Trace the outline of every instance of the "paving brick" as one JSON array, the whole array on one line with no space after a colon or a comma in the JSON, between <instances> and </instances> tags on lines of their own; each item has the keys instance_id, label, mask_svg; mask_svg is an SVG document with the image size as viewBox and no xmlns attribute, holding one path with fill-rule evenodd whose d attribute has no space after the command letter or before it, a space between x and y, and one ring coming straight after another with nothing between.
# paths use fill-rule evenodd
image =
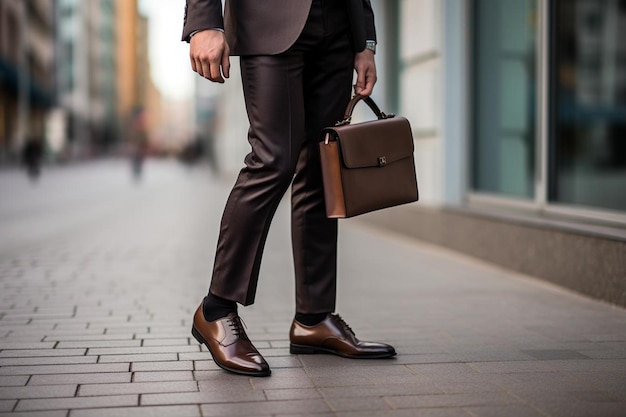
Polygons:
<instances>
[{"instance_id":1,"label":"paving brick","mask_svg":"<svg viewBox=\"0 0 626 417\"><path fill-rule=\"evenodd\" d=\"M15 411L27 411L48 410L63 409L68 410L88 408L116 407L131 406L138 405L139 400L138 395L121 395L117 396L82 397L64 398L32 399L20 400Z\"/></svg>"},{"instance_id":2,"label":"paving brick","mask_svg":"<svg viewBox=\"0 0 626 417\"><path fill-rule=\"evenodd\" d=\"M375 397L354 397L350 398L335 398L326 400L332 410L336 412L343 411L361 411L384 410L391 410L390 406L383 398Z\"/></svg>"},{"instance_id":3,"label":"paving brick","mask_svg":"<svg viewBox=\"0 0 626 417\"><path fill-rule=\"evenodd\" d=\"M28 385L44 385L67 384L86 384L109 383L122 383L131 381L131 372L119 372L101 373L63 374L33 375L28 382Z\"/></svg>"},{"instance_id":4,"label":"paving brick","mask_svg":"<svg viewBox=\"0 0 626 417\"><path fill-rule=\"evenodd\" d=\"M527 373L556 371L556 369L551 366L549 362L535 361L519 361L501 362L496 361L492 362L485 362L471 363L467 364L479 372L486 373Z\"/></svg>"},{"instance_id":5,"label":"paving brick","mask_svg":"<svg viewBox=\"0 0 626 417\"><path fill-rule=\"evenodd\" d=\"M285 339L286 340L273 340L269 342L271 348L289 348L290 343L289 340Z\"/></svg>"},{"instance_id":6,"label":"paving brick","mask_svg":"<svg viewBox=\"0 0 626 417\"><path fill-rule=\"evenodd\" d=\"M188 328L180 329L179 331L171 332L173 331L154 333L143 333L137 332L135 335L136 339L146 340L150 340L157 339L155 340L166 339L178 339L187 337L188 338L191 336L190 327ZM196 345L195 339L192 344Z\"/></svg>"},{"instance_id":7,"label":"paving brick","mask_svg":"<svg viewBox=\"0 0 626 417\"><path fill-rule=\"evenodd\" d=\"M190 392L198 392L198 384L194 381L176 381L172 382L168 381L166 382L140 382L126 383L104 384L85 384L80 386L78 396L100 396L107 395L130 394L159 393Z\"/></svg>"},{"instance_id":8,"label":"paving brick","mask_svg":"<svg viewBox=\"0 0 626 417\"><path fill-rule=\"evenodd\" d=\"M265 357L287 356L291 355L288 348L276 348L266 349L258 348L259 353Z\"/></svg>"},{"instance_id":9,"label":"paving brick","mask_svg":"<svg viewBox=\"0 0 626 417\"><path fill-rule=\"evenodd\" d=\"M281 414L280 417L301 417L305 416L308 417L312 416L319 417L336 417L336 413L318 413L310 414L306 413L300 414L302 413L293 414L289 413L291 414Z\"/></svg>"},{"instance_id":10,"label":"paving brick","mask_svg":"<svg viewBox=\"0 0 626 417\"><path fill-rule=\"evenodd\" d=\"M111 364L89 364L67 365L51 365L29 366L6 366L0 368L0 375L33 375L37 374L86 373L115 372L125 372L129 370L130 364L128 363L115 363Z\"/></svg>"},{"instance_id":11,"label":"paving brick","mask_svg":"<svg viewBox=\"0 0 626 417\"><path fill-rule=\"evenodd\" d=\"M23 325L28 325L31 320L28 318L17 318L15 319L10 319L6 320L6 324L11 325L16 325L14 326Z\"/></svg>"},{"instance_id":12,"label":"paving brick","mask_svg":"<svg viewBox=\"0 0 626 417\"><path fill-rule=\"evenodd\" d=\"M161 394L143 394L141 397L141 405L190 404L226 403L231 404L235 403L263 401L267 399L262 391L242 390L223 390L217 389L215 390L189 393L188 392L173 394L169 393Z\"/></svg>"},{"instance_id":13,"label":"paving brick","mask_svg":"<svg viewBox=\"0 0 626 417\"><path fill-rule=\"evenodd\" d=\"M147 362L135 362L131 364L131 371L135 372L148 371L190 371L194 370L194 366L193 362L189 361L179 361L157 362L145 361Z\"/></svg>"},{"instance_id":14,"label":"paving brick","mask_svg":"<svg viewBox=\"0 0 626 417\"><path fill-rule=\"evenodd\" d=\"M67 417L69 410L54 410L50 411L32 411L22 412L4 413L0 413L0 417Z\"/></svg>"},{"instance_id":15,"label":"paving brick","mask_svg":"<svg viewBox=\"0 0 626 417\"><path fill-rule=\"evenodd\" d=\"M217 369L207 370L197 371L193 371L194 377L194 379L198 381L207 380L214 380L216 377L216 375L220 375L226 373L221 368L217 367Z\"/></svg>"},{"instance_id":16,"label":"paving brick","mask_svg":"<svg viewBox=\"0 0 626 417\"><path fill-rule=\"evenodd\" d=\"M212 359L209 360L193 361L194 366L194 370L199 371L215 370L219 370L222 369L218 367Z\"/></svg>"},{"instance_id":17,"label":"paving brick","mask_svg":"<svg viewBox=\"0 0 626 417\"><path fill-rule=\"evenodd\" d=\"M486 380L477 382L469 381L446 381L438 380L433 383L446 394L465 393L499 392L507 391L504 387L495 383L492 383Z\"/></svg>"},{"instance_id":18,"label":"paving brick","mask_svg":"<svg viewBox=\"0 0 626 417\"><path fill-rule=\"evenodd\" d=\"M87 340L83 341L63 341L59 342L56 348L60 350L61 349L78 348L90 348L113 347L119 348L122 347L138 347L142 344L140 340Z\"/></svg>"},{"instance_id":19,"label":"paving brick","mask_svg":"<svg viewBox=\"0 0 626 417\"><path fill-rule=\"evenodd\" d=\"M180 353L178 354L179 360L186 360L199 361L206 360L211 358L210 354L207 352L201 352L197 351L199 352L187 353Z\"/></svg>"},{"instance_id":20,"label":"paving brick","mask_svg":"<svg viewBox=\"0 0 626 417\"><path fill-rule=\"evenodd\" d=\"M54 325L53 329L59 329L57 330L65 331L69 330L78 332L79 331L87 330L89 326L89 324L85 322L77 323L60 323L57 321L51 321ZM48 321L44 321L39 323L43 325ZM99 329L98 332L102 333Z\"/></svg>"},{"instance_id":21,"label":"paving brick","mask_svg":"<svg viewBox=\"0 0 626 417\"><path fill-rule=\"evenodd\" d=\"M27 333L23 333L20 328L10 327L12 328L3 328L0 332L0 339L4 340L8 340L9 336L12 342L26 342L31 343L36 342L38 343L42 341L42 331L38 330L37 332Z\"/></svg>"},{"instance_id":22,"label":"paving brick","mask_svg":"<svg viewBox=\"0 0 626 417\"><path fill-rule=\"evenodd\" d=\"M140 354L167 353L194 352L198 352L199 350L197 346L162 346L140 347L131 347L109 348L90 348L87 353L87 355L117 355Z\"/></svg>"},{"instance_id":23,"label":"paving brick","mask_svg":"<svg viewBox=\"0 0 626 417\"><path fill-rule=\"evenodd\" d=\"M140 362L173 361L177 361L178 357L176 353L165 353L161 354L142 354L120 355L103 355L98 357L98 362L103 364L107 363L124 362Z\"/></svg>"},{"instance_id":24,"label":"paving brick","mask_svg":"<svg viewBox=\"0 0 626 417\"><path fill-rule=\"evenodd\" d=\"M508 405L506 406L495 406L473 407L466 407L465 410L473 416L480 417L500 417L504 416L509 417L545 417L545 414L538 411L530 406L522 405Z\"/></svg>"},{"instance_id":25,"label":"paving brick","mask_svg":"<svg viewBox=\"0 0 626 417\"><path fill-rule=\"evenodd\" d=\"M97 360L97 357L81 356L56 356L44 357L39 356L35 357L29 357L7 358L0 358L0 366L27 365L54 365L77 364L95 364Z\"/></svg>"},{"instance_id":26,"label":"paving brick","mask_svg":"<svg viewBox=\"0 0 626 417\"><path fill-rule=\"evenodd\" d=\"M24 350L4 350L0 352L0 358L32 357L59 356L80 356L85 355L86 349L63 349L58 347L54 349L48 349L38 350L34 349Z\"/></svg>"},{"instance_id":27,"label":"paving brick","mask_svg":"<svg viewBox=\"0 0 626 417\"><path fill-rule=\"evenodd\" d=\"M108 335L125 334L129 332L136 333L140 333L147 332L148 328L145 326L139 326L133 325L131 326L108 326L104 328L104 333Z\"/></svg>"},{"instance_id":28,"label":"paving brick","mask_svg":"<svg viewBox=\"0 0 626 417\"><path fill-rule=\"evenodd\" d=\"M21 386L26 385L29 379L29 375L16 375L12 376L0 376L0 387L13 386Z\"/></svg>"},{"instance_id":29,"label":"paving brick","mask_svg":"<svg viewBox=\"0 0 626 417\"><path fill-rule=\"evenodd\" d=\"M179 406L170 406L148 407L144 406L140 407L130 407L108 408L94 409L72 410L68 417L200 417L200 412L199 407L195 405Z\"/></svg>"},{"instance_id":30,"label":"paving brick","mask_svg":"<svg viewBox=\"0 0 626 417\"><path fill-rule=\"evenodd\" d=\"M480 406L489 405L506 405L519 403L518 399L503 393L474 393L470 394L450 394L430 395L408 396L389 396L385 398L393 408L418 408Z\"/></svg>"},{"instance_id":31,"label":"paving brick","mask_svg":"<svg viewBox=\"0 0 626 417\"><path fill-rule=\"evenodd\" d=\"M11 400L0 400L0 411L5 411L7 412L13 410L17 402L18 401L13 399Z\"/></svg>"},{"instance_id":32,"label":"paving brick","mask_svg":"<svg viewBox=\"0 0 626 417\"><path fill-rule=\"evenodd\" d=\"M159 372L135 372L133 375L133 382L143 382L166 381L188 381L194 380L193 373L192 371L163 371Z\"/></svg>"},{"instance_id":33,"label":"paving brick","mask_svg":"<svg viewBox=\"0 0 626 417\"><path fill-rule=\"evenodd\" d=\"M4 341L0 340L0 350L27 349L52 349L56 343L53 342L18 342Z\"/></svg>"},{"instance_id":34,"label":"paving brick","mask_svg":"<svg viewBox=\"0 0 626 417\"><path fill-rule=\"evenodd\" d=\"M314 385L318 387L334 387L357 386L371 386L373 383L369 378L365 377L360 377L348 375L338 376L320 377L312 377L311 379Z\"/></svg>"},{"instance_id":35,"label":"paving brick","mask_svg":"<svg viewBox=\"0 0 626 417\"><path fill-rule=\"evenodd\" d=\"M272 369L285 368L302 368L302 363L296 355L291 355L289 356L285 356L269 357L266 359Z\"/></svg>"},{"instance_id":36,"label":"paving brick","mask_svg":"<svg viewBox=\"0 0 626 417\"><path fill-rule=\"evenodd\" d=\"M46 336L44 340L73 342L88 341L124 341L135 340L134 333L113 334L115 335L107 334L103 334L103 331L97 333L86 335L82 332L78 333L63 332L50 334ZM81 344L74 347L90 347ZM72 347L70 346L65 345L65 347Z\"/></svg>"},{"instance_id":37,"label":"paving brick","mask_svg":"<svg viewBox=\"0 0 626 417\"><path fill-rule=\"evenodd\" d=\"M77 385L62 385L40 386L35 386L27 385L29 386L11 387L3 387L0 391L0 399L13 399L36 398L74 397L76 391Z\"/></svg>"},{"instance_id":38,"label":"paving brick","mask_svg":"<svg viewBox=\"0 0 626 417\"><path fill-rule=\"evenodd\" d=\"M409 409L388 411L390 410L366 411L361 410L357 411L350 411L338 412L333 416L338 417L474 417L465 412L463 408L437 408L433 409Z\"/></svg>"},{"instance_id":39,"label":"paving brick","mask_svg":"<svg viewBox=\"0 0 626 417\"><path fill-rule=\"evenodd\" d=\"M184 338L176 338L154 339L144 339L142 345L143 346L186 346L191 344L188 336ZM195 338L194 341L195 343Z\"/></svg>"},{"instance_id":40,"label":"paving brick","mask_svg":"<svg viewBox=\"0 0 626 417\"><path fill-rule=\"evenodd\" d=\"M429 383L433 382L432 378L426 376L420 375L382 375L380 376L368 376L368 378L373 384L378 385L395 385Z\"/></svg>"},{"instance_id":41,"label":"paving brick","mask_svg":"<svg viewBox=\"0 0 626 417\"><path fill-rule=\"evenodd\" d=\"M452 376L456 377L462 375L473 374L477 373L477 369L470 364L462 363L439 363L437 364L429 364L407 365L407 368L418 375L423 375L434 376L438 375L447 376ZM482 366L482 364L477 364L477 366Z\"/></svg>"},{"instance_id":42,"label":"paving brick","mask_svg":"<svg viewBox=\"0 0 626 417\"><path fill-rule=\"evenodd\" d=\"M436 394L443 394L443 391L433 383L420 383L416 384L383 385L371 386L351 386L333 387L319 388L319 390L324 397L329 398L352 397L388 396L395 395L403 395L401 396Z\"/></svg>"},{"instance_id":43,"label":"paving brick","mask_svg":"<svg viewBox=\"0 0 626 417\"><path fill-rule=\"evenodd\" d=\"M306 399L310 399L321 398L321 395L316 388L295 388L291 389L265 389L265 395L268 400L289 400Z\"/></svg>"},{"instance_id":44,"label":"paving brick","mask_svg":"<svg viewBox=\"0 0 626 417\"><path fill-rule=\"evenodd\" d=\"M256 378L251 380L252 386L256 389L262 390L265 389L300 388L304 388L315 387L311 379L303 369L276 369L272 371L272 377L268 378Z\"/></svg>"},{"instance_id":45,"label":"paving brick","mask_svg":"<svg viewBox=\"0 0 626 417\"><path fill-rule=\"evenodd\" d=\"M307 400L277 401L256 402L232 404L205 404L201 406L201 412L204 417L215 416L223 417L234 416L259 416L279 414L300 413L304 410L311 414L331 411L323 400L313 399Z\"/></svg>"}]
</instances>

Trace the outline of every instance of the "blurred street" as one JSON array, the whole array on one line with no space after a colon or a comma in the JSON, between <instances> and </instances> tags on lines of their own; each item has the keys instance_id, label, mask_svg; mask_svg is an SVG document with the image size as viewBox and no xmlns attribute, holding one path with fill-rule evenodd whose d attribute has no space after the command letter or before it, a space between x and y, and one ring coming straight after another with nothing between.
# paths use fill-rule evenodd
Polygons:
<instances>
[{"instance_id":1,"label":"blurred street","mask_svg":"<svg viewBox=\"0 0 626 417\"><path fill-rule=\"evenodd\" d=\"M371 227L362 219L341 222L338 310L361 339L389 342L400 352L395 359L357 361L322 355L289 355L288 337L294 302L287 199L282 203L273 223L264 256L256 304L240 310L250 336L272 367L272 377L256 379L232 375L220 370L189 333L193 313L207 290L221 213L232 181L213 178L208 167L186 167L176 162L147 160L141 180L133 180L129 161L113 159L44 169L41 178L32 184L23 172L6 168L0 176L0 416L174 416L178 417L205 416L484 416L624 416L626 412L626 311L455 253Z\"/></svg>"}]
</instances>

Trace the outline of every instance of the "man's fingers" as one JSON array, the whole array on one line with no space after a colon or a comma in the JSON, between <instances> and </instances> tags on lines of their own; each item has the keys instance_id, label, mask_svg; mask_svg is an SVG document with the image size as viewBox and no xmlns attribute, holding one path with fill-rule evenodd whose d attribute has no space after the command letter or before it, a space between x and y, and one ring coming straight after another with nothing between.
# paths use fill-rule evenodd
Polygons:
<instances>
[{"instance_id":1,"label":"man's fingers","mask_svg":"<svg viewBox=\"0 0 626 417\"><path fill-rule=\"evenodd\" d=\"M355 94L364 97L366 97L372 94L373 88L376 81L376 67L373 53L369 50L365 50L356 54L354 66L357 73L357 80L354 88Z\"/></svg>"},{"instance_id":2,"label":"man's fingers","mask_svg":"<svg viewBox=\"0 0 626 417\"><path fill-rule=\"evenodd\" d=\"M357 79L356 83L354 87L355 91L355 95L356 94L360 95L364 89L365 87L365 76L364 71L358 71L357 69Z\"/></svg>"},{"instance_id":3,"label":"man's fingers","mask_svg":"<svg viewBox=\"0 0 626 417\"><path fill-rule=\"evenodd\" d=\"M221 63L223 75L225 78L229 78L230 72L230 65L228 49L222 56L222 61Z\"/></svg>"},{"instance_id":4,"label":"man's fingers","mask_svg":"<svg viewBox=\"0 0 626 417\"><path fill-rule=\"evenodd\" d=\"M212 81L222 83L224 82L224 78L221 75L220 68L219 64L211 60L210 65L210 74L209 79Z\"/></svg>"},{"instance_id":5,"label":"man's fingers","mask_svg":"<svg viewBox=\"0 0 626 417\"><path fill-rule=\"evenodd\" d=\"M364 89L359 93L364 96L368 96L372 94L374 86L376 81L376 77L375 75L368 72L368 73L365 78L366 78Z\"/></svg>"},{"instance_id":6,"label":"man's fingers","mask_svg":"<svg viewBox=\"0 0 626 417\"><path fill-rule=\"evenodd\" d=\"M208 29L197 33L191 38L190 47L190 51L191 65L192 69L200 75L214 82L223 83L222 71L227 78L229 74L229 63L228 54L229 56L228 46L225 41L224 35L221 31Z\"/></svg>"}]
</instances>

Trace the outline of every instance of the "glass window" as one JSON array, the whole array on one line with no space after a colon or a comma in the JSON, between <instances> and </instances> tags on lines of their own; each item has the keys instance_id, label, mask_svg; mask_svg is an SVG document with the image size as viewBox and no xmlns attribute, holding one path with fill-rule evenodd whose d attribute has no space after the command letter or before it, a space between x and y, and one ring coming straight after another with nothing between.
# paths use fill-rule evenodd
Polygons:
<instances>
[{"instance_id":1,"label":"glass window","mask_svg":"<svg viewBox=\"0 0 626 417\"><path fill-rule=\"evenodd\" d=\"M474 37L473 146L473 187L476 191L530 199L534 198L535 180L535 163L537 82L536 59L537 48L536 21L537 5L535 0L504 1L500 0L476 0L473 19Z\"/></svg>"},{"instance_id":2,"label":"glass window","mask_svg":"<svg viewBox=\"0 0 626 417\"><path fill-rule=\"evenodd\" d=\"M626 210L626 41L626 0L591 1L587 0L558 0L555 5L553 20L555 26L552 42L554 52L552 108L554 120L551 137L551 175L549 199L555 202L619 210Z\"/></svg>"}]
</instances>

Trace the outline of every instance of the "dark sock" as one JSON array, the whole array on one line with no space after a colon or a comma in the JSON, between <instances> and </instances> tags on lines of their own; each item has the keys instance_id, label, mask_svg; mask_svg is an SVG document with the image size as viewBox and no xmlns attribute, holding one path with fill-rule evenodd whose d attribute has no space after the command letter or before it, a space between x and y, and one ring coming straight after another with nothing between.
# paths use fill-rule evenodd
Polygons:
<instances>
[{"instance_id":1,"label":"dark sock","mask_svg":"<svg viewBox=\"0 0 626 417\"><path fill-rule=\"evenodd\" d=\"M300 323L309 326L313 326L318 324L322 322L330 313L305 314L301 313L296 313L295 319Z\"/></svg>"},{"instance_id":2,"label":"dark sock","mask_svg":"<svg viewBox=\"0 0 626 417\"><path fill-rule=\"evenodd\" d=\"M237 313L237 306L236 302L219 297L210 293L204 298L203 307L203 313L206 321L214 321L225 317L229 314L233 312Z\"/></svg>"}]
</instances>

